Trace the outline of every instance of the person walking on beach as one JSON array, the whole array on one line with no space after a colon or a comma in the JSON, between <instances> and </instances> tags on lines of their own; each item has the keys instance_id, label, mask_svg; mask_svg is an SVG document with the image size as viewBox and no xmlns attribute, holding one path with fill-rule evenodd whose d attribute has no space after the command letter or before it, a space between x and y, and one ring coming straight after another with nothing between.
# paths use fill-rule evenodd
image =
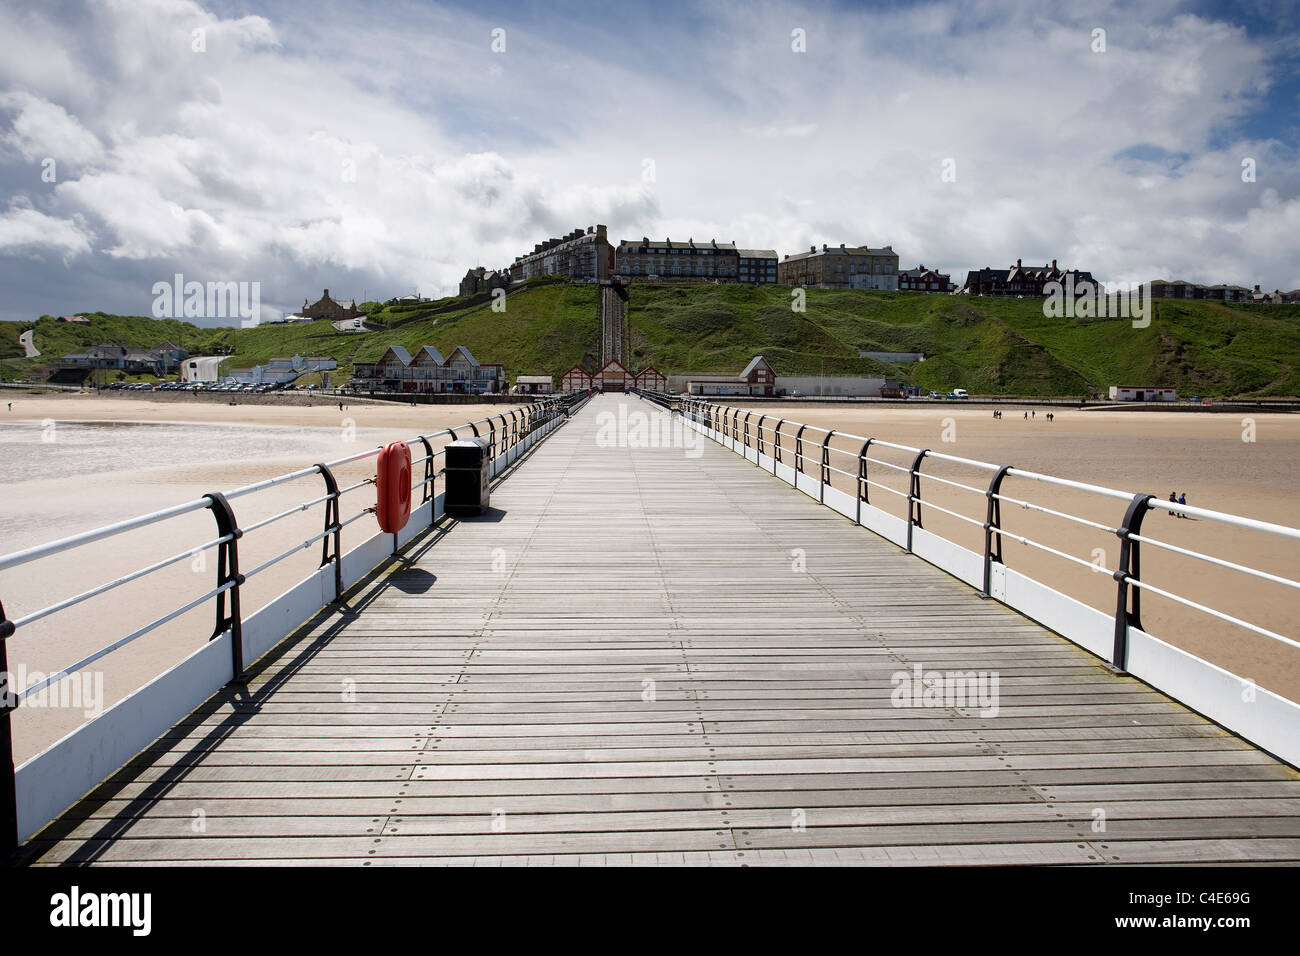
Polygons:
<instances>
[{"instance_id":1,"label":"person walking on beach","mask_svg":"<svg viewBox=\"0 0 1300 956\"><path fill-rule=\"evenodd\" d=\"M1026 411L1024 414L1025 421L1026 419L1027 421L1029 417L1029 413Z\"/></svg>"},{"instance_id":2,"label":"person walking on beach","mask_svg":"<svg viewBox=\"0 0 1300 956\"><path fill-rule=\"evenodd\" d=\"M1169 497L1169 501L1172 503L1177 503L1177 496L1175 492L1171 491ZM1168 513L1172 516L1177 516L1177 512L1171 509Z\"/></svg>"},{"instance_id":3,"label":"person walking on beach","mask_svg":"<svg viewBox=\"0 0 1300 956\"><path fill-rule=\"evenodd\" d=\"M1185 493L1180 493L1177 500L1179 505L1186 505L1186 500ZM1186 518L1189 517L1185 514L1180 513L1179 516L1181 518Z\"/></svg>"}]
</instances>

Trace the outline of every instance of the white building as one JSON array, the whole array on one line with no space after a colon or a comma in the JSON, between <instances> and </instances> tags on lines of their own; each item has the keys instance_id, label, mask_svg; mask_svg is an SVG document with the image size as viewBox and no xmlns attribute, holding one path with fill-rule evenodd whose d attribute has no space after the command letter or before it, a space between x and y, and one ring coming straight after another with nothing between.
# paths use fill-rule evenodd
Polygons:
<instances>
[{"instance_id":1,"label":"white building","mask_svg":"<svg viewBox=\"0 0 1300 956\"><path fill-rule=\"evenodd\" d=\"M1114 401L1129 402L1171 402L1176 400L1175 388L1143 386L1109 386L1109 398Z\"/></svg>"}]
</instances>

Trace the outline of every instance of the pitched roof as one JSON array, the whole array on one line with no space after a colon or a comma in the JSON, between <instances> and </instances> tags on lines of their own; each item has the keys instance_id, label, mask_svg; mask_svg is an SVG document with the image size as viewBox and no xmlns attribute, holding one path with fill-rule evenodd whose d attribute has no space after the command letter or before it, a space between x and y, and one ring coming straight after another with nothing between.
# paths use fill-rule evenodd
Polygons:
<instances>
[{"instance_id":1,"label":"pitched roof","mask_svg":"<svg viewBox=\"0 0 1300 956\"><path fill-rule=\"evenodd\" d=\"M410 355L404 347L394 345L388 347L383 355L379 358L381 364L387 356L389 352L393 353L403 365L410 365L412 359Z\"/></svg>"},{"instance_id":2,"label":"pitched roof","mask_svg":"<svg viewBox=\"0 0 1300 956\"><path fill-rule=\"evenodd\" d=\"M764 249L737 249L738 255L743 258L758 258L777 259L777 254L776 250Z\"/></svg>"},{"instance_id":3,"label":"pitched roof","mask_svg":"<svg viewBox=\"0 0 1300 956\"><path fill-rule=\"evenodd\" d=\"M470 364L476 367L480 364L476 358L472 355L466 347L462 345L456 347L446 358L445 363L448 364L454 359L457 352L462 353Z\"/></svg>"},{"instance_id":4,"label":"pitched roof","mask_svg":"<svg viewBox=\"0 0 1300 956\"><path fill-rule=\"evenodd\" d=\"M432 358L436 364L440 366L445 363L445 359L437 349L431 346L427 345L422 347L417 353L416 358L417 361L424 357Z\"/></svg>"},{"instance_id":5,"label":"pitched roof","mask_svg":"<svg viewBox=\"0 0 1300 956\"><path fill-rule=\"evenodd\" d=\"M747 379L751 372L761 363L767 367L769 371L772 371L770 364L766 362L762 355L759 355L754 357L738 377Z\"/></svg>"},{"instance_id":6,"label":"pitched roof","mask_svg":"<svg viewBox=\"0 0 1300 956\"><path fill-rule=\"evenodd\" d=\"M604 372L612 366L616 366L625 373L628 373L627 368L615 358L611 358L600 368L596 374L600 374Z\"/></svg>"}]
</instances>

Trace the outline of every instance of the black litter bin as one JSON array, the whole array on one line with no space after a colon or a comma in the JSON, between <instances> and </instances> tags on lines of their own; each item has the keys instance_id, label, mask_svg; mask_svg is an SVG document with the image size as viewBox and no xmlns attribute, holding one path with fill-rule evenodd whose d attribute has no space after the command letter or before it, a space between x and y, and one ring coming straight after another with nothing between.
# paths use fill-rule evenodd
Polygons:
<instances>
[{"instance_id":1,"label":"black litter bin","mask_svg":"<svg viewBox=\"0 0 1300 956\"><path fill-rule=\"evenodd\" d=\"M484 437L453 441L447 445L445 451L446 486L444 506L446 514L454 516L466 516L481 515L490 505L489 470L489 443Z\"/></svg>"}]
</instances>

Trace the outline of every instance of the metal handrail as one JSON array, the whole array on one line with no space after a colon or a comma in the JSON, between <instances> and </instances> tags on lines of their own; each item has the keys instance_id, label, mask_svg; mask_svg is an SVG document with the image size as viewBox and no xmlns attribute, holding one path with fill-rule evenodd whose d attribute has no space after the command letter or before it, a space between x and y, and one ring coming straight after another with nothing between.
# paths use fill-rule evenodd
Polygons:
<instances>
[{"instance_id":1,"label":"metal handrail","mask_svg":"<svg viewBox=\"0 0 1300 956\"><path fill-rule=\"evenodd\" d=\"M809 431L825 435L822 448L859 460L861 470L869 462L910 475L912 485L906 494L867 478L863 469L856 475L823 463L822 484L829 485L829 472L836 472L858 483L860 499L867 485L903 498L908 502L908 547L911 551L912 527L920 527L920 478L985 495L989 502L987 519L982 522L927 501L926 506L985 529L985 593L989 586L990 565L1001 563L1001 539L1005 537L1097 572L1106 571L1117 583L1116 640L1111 662L1122 670L1126 664L1128 628L1141 628L1138 597L1143 589L1283 643L1300 648L1300 642L1230 614L1210 608L1140 580L1139 545L1144 544L1299 590L1300 581L1153 539L1141 533L1141 517L1154 509L1201 518L1234 527L1300 541L1300 529L1252 518L1177 503L1033 471L966 458L782 419L772 432L774 450L778 448L783 425L795 428L796 448L802 446L802 436ZM1116 535L1121 540L1121 565L1113 571L1024 536L1002 529L999 504L1003 502ZM1128 503L1124 522L1117 528L1084 517L1053 509L1000 493L1001 481L1008 476L1082 492ZM987 491L920 471L920 462L929 459L996 472ZM739 411L734 407L685 397L681 411L695 421L709 425L720 421L725 424ZM910 467L869 457L866 450L878 446L916 455ZM831 436L864 443L859 453L829 445ZM762 441L762 418L758 431Z\"/></svg>"}]
</instances>

